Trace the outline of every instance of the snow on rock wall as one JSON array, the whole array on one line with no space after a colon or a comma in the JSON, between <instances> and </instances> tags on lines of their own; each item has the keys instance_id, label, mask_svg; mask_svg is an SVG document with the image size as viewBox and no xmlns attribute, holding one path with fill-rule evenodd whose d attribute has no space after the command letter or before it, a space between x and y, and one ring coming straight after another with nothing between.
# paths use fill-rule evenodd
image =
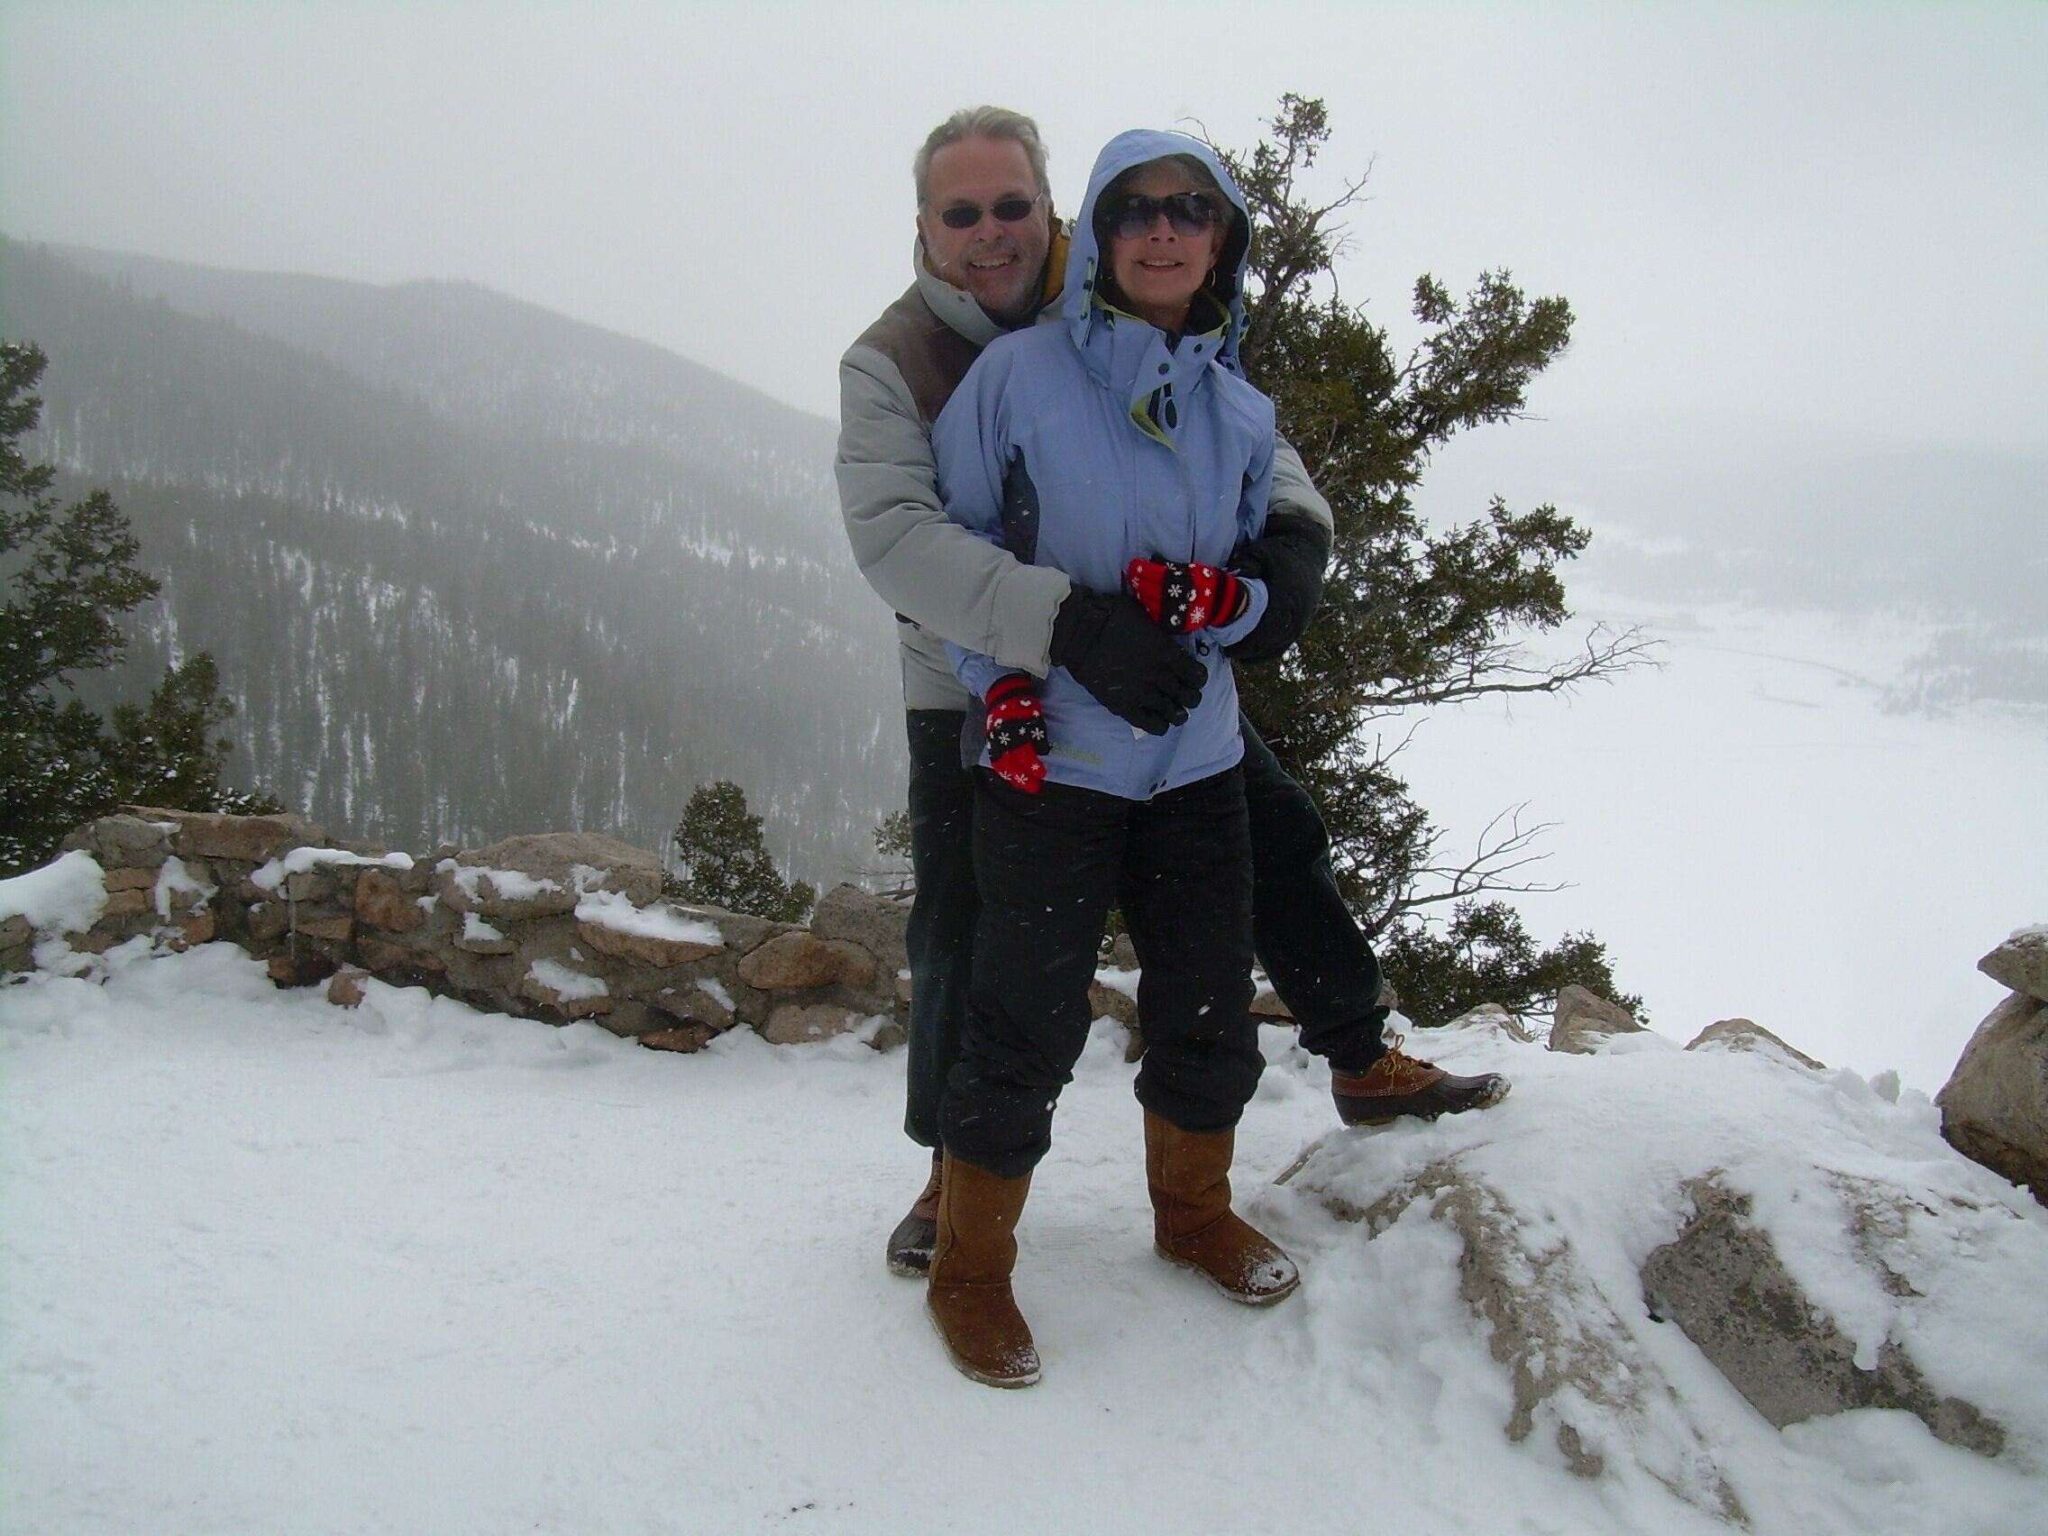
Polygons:
<instances>
[{"instance_id":1,"label":"snow on rock wall","mask_svg":"<svg viewBox=\"0 0 2048 1536\"><path fill-rule=\"evenodd\" d=\"M844 885L826 894L808 927L664 901L659 861L642 849L596 834L568 833L516 837L474 851L445 847L426 858L337 845L317 826L295 815L236 817L130 807L72 833L61 859L19 881L22 911L0 914L0 970L86 970L94 957L123 944L179 950L215 939L230 940L264 960L280 986L332 981L332 996L346 1000L362 973L452 996L493 1011L558 1023L587 1019L656 1049L693 1051L734 1026L751 1027L773 1043L799 1043L854 1031L878 1047L900 1041L907 1006L906 907Z\"/></svg>"}]
</instances>

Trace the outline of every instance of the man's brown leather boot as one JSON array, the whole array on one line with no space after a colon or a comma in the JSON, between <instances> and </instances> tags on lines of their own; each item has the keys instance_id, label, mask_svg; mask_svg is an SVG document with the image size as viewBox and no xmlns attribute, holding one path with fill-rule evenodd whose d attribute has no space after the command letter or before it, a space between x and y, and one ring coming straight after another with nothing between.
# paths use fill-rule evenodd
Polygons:
<instances>
[{"instance_id":1,"label":"man's brown leather boot","mask_svg":"<svg viewBox=\"0 0 2048 1536\"><path fill-rule=\"evenodd\" d=\"M1014 1232L1029 1191L1030 1174L1007 1179L947 1155L943 1159L936 1239L929 1270L927 1308L955 1366L971 1379L993 1387L1012 1388L1034 1385L1040 1378L1040 1363L1030 1331L1015 1303L1011 1283L1017 1250Z\"/></svg>"},{"instance_id":2,"label":"man's brown leather boot","mask_svg":"<svg viewBox=\"0 0 2048 1536\"><path fill-rule=\"evenodd\" d=\"M1455 1114L1490 1107L1508 1095L1510 1081L1497 1073L1461 1077L1402 1050L1403 1037L1396 1033L1388 1038L1386 1052L1367 1072L1355 1074L1332 1071L1332 1094L1341 1121L1348 1126L1383 1125L1403 1116L1431 1120L1443 1114Z\"/></svg>"},{"instance_id":3,"label":"man's brown leather boot","mask_svg":"<svg viewBox=\"0 0 2048 1536\"><path fill-rule=\"evenodd\" d=\"M886 1245L886 1262L891 1273L908 1278L924 1278L928 1272L936 1236L936 1223L942 1180L943 1155L935 1150L927 1183L908 1212L891 1232Z\"/></svg>"},{"instance_id":4,"label":"man's brown leather boot","mask_svg":"<svg viewBox=\"0 0 2048 1536\"><path fill-rule=\"evenodd\" d=\"M1189 1133L1147 1110L1144 1117L1148 1183L1155 1213L1155 1246L1161 1256L1203 1274L1233 1301L1260 1306L1275 1304L1299 1287L1299 1271L1289 1255L1230 1210L1229 1171L1234 1157L1234 1130L1199 1134Z\"/></svg>"}]
</instances>

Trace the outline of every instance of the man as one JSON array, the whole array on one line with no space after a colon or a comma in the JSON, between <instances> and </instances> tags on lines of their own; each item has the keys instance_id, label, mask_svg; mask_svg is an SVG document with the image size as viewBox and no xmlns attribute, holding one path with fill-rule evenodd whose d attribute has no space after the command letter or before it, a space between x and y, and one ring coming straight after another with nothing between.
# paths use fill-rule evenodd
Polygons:
<instances>
[{"instance_id":1,"label":"man","mask_svg":"<svg viewBox=\"0 0 2048 1536\"><path fill-rule=\"evenodd\" d=\"M930 134L913 161L918 205L913 282L841 359L842 417L836 468L843 516L862 573L897 613L911 767L909 803L915 898L907 936L912 978L906 1133L936 1150L939 1100L959 1050L977 909L971 851L973 783L960 740L972 700L949 666L941 643L948 639L1041 678L1056 665L1134 729L1163 733L1198 699L1203 669L1129 596L1076 589L1060 571L1022 563L946 519L937 491L930 427L982 347L1058 299L1067 243L1053 215L1040 134L1027 116L983 106L957 112ZM1379 966L1333 882L1327 833L1313 804L1244 721L1246 791L1254 848L1255 950L1276 990L1300 1024L1302 1045L1330 1061L1336 1110L1347 1125L1460 1112L1496 1103L1509 1088L1501 1076L1457 1077L1386 1043ZM1300 636L1316 606L1332 543L1332 517L1293 449L1279 443L1266 531L1236 555L1232 566L1265 582L1270 602L1260 625L1228 650L1235 662L1273 661ZM886 1245L890 1270L916 1276L928 1270L941 1193L936 1151L927 1185Z\"/></svg>"}]
</instances>

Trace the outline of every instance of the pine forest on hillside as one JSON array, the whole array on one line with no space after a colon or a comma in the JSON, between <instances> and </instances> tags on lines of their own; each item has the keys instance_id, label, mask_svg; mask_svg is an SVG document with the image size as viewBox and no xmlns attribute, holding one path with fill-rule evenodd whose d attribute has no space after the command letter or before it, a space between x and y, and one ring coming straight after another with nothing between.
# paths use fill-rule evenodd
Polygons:
<instances>
[{"instance_id":1,"label":"pine forest on hillside","mask_svg":"<svg viewBox=\"0 0 2048 1536\"><path fill-rule=\"evenodd\" d=\"M106 486L129 518L163 593L143 610L121 675L82 681L81 693L124 691L185 654L212 651L234 706L235 773L338 831L417 849L546 829L585 828L659 848L696 785L721 777L744 785L778 856L798 873L837 879L865 854L871 827L900 799L900 730L888 615L851 567L832 496L830 427L667 353L462 284L370 285L224 272L6 243L0 313L7 336L35 339L50 357L42 429L29 446L60 469L60 491Z\"/></svg>"}]
</instances>

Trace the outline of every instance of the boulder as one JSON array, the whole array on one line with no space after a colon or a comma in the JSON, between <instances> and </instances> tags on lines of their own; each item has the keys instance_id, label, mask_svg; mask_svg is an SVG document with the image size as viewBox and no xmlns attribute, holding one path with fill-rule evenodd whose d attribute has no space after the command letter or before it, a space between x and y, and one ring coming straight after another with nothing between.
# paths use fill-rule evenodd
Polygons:
<instances>
[{"instance_id":1,"label":"boulder","mask_svg":"<svg viewBox=\"0 0 2048 1536\"><path fill-rule=\"evenodd\" d=\"M809 927L814 937L823 940L837 940L857 944L869 952L884 971L893 973L909 966L906 943L909 906L842 883L825 894L813 911Z\"/></svg>"},{"instance_id":2,"label":"boulder","mask_svg":"<svg viewBox=\"0 0 2048 1536\"><path fill-rule=\"evenodd\" d=\"M539 878L514 869L465 863L448 863L438 869L435 893L441 902L455 911L494 923L522 921L562 915L572 911L580 896L572 887L550 879Z\"/></svg>"},{"instance_id":3,"label":"boulder","mask_svg":"<svg viewBox=\"0 0 2048 1536\"><path fill-rule=\"evenodd\" d=\"M1519 1019L1502 1004L1490 1002L1481 1004L1449 1022L1444 1028L1468 1030L1487 1035L1494 1035L1521 1043L1532 1043L1536 1038L1535 1031Z\"/></svg>"},{"instance_id":4,"label":"boulder","mask_svg":"<svg viewBox=\"0 0 2048 1536\"><path fill-rule=\"evenodd\" d=\"M731 912L716 908L686 904L670 900L663 905L680 918L700 920L715 928L722 937L726 951L735 957L745 955L769 940L784 933L804 931L800 925Z\"/></svg>"},{"instance_id":5,"label":"boulder","mask_svg":"<svg viewBox=\"0 0 2048 1536\"><path fill-rule=\"evenodd\" d=\"M1644 1027L1625 1009L1577 984L1567 984L1559 992L1548 1048L1553 1051L1591 1055L1616 1034L1644 1032Z\"/></svg>"},{"instance_id":6,"label":"boulder","mask_svg":"<svg viewBox=\"0 0 2048 1536\"><path fill-rule=\"evenodd\" d=\"M332 957L310 951L301 951L272 957L267 963L267 972L274 985L280 988L296 988L314 985L332 976L338 968L338 964Z\"/></svg>"},{"instance_id":7,"label":"boulder","mask_svg":"<svg viewBox=\"0 0 2048 1536\"><path fill-rule=\"evenodd\" d=\"M345 967L336 972L329 982L326 995L329 1003L342 1008L352 1009L362 1005L367 995L363 983L366 978L365 972L353 967Z\"/></svg>"},{"instance_id":8,"label":"boulder","mask_svg":"<svg viewBox=\"0 0 2048 1536\"><path fill-rule=\"evenodd\" d=\"M273 941L282 937L290 930L290 913L283 902L258 901L247 908L247 931L250 937L259 943Z\"/></svg>"},{"instance_id":9,"label":"boulder","mask_svg":"<svg viewBox=\"0 0 2048 1536\"><path fill-rule=\"evenodd\" d=\"M339 944L346 944L354 934L354 919L348 912L329 909L309 911L300 910L291 916L290 930L299 936Z\"/></svg>"},{"instance_id":10,"label":"boulder","mask_svg":"<svg viewBox=\"0 0 2048 1536\"><path fill-rule=\"evenodd\" d=\"M1278 1180L1287 1184L1309 1168L1295 1186L1341 1221L1358 1223L1376 1237L1417 1206L1457 1236L1459 1296L1484 1329L1489 1353L1509 1374L1512 1399L1504 1433L1517 1444L1544 1430L1572 1472L1588 1479L1602 1476L1611 1452L1636 1460L1648 1458L1661 1430L1685 1449L1664 1468L1651 1467L1671 1491L1723 1521L1747 1523L1742 1505L1718 1467L1710 1443L1580 1261L1573 1244L1559 1242L1514 1207L1499 1190L1450 1159L1434 1162L1363 1209L1317 1179L1313 1148Z\"/></svg>"},{"instance_id":11,"label":"boulder","mask_svg":"<svg viewBox=\"0 0 2048 1536\"><path fill-rule=\"evenodd\" d=\"M635 1037L641 1046L658 1050L686 1053L698 1051L717 1037L718 1032L700 1024L685 1024L650 1030Z\"/></svg>"},{"instance_id":12,"label":"boulder","mask_svg":"<svg viewBox=\"0 0 2048 1536\"><path fill-rule=\"evenodd\" d=\"M1857 1366L1855 1344L1810 1299L1785 1267L1767 1233L1749 1221L1749 1202L1709 1178L1688 1181L1695 1214L1674 1241L1649 1253L1642 1270L1646 1301L1656 1317L1675 1323L1754 1408L1776 1427L1859 1408L1903 1409L1921 1418L1938 1439L1990 1457L2001 1453L2007 1437L2000 1426L1967 1401L1935 1393L1898 1340L1886 1339L1871 1370Z\"/></svg>"},{"instance_id":13,"label":"boulder","mask_svg":"<svg viewBox=\"0 0 2048 1536\"><path fill-rule=\"evenodd\" d=\"M404 945L373 933L360 933L356 950L364 964L374 973L382 977L410 983L441 975L447 968L446 961L431 947Z\"/></svg>"},{"instance_id":14,"label":"boulder","mask_svg":"<svg viewBox=\"0 0 2048 1536\"><path fill-rule=\"evenodd\" d=\"M296 814L249 816L188 812L146 807L122 807L122 811L144 821L174 823L177 829L172 835L173 850L186 857L219 858L262 864L300 846L329 846L329 840L323 828Z\"/></svg>"},{"instance_id":15,"label":"boulder","mask_svg":"<svg viewBox=\"0 0 2048 1536\"><path fill-rule=\"evenodd\" d=\"M211 942L215 939L218 930L217 919L212 911L201 909L175 920L176 935L170 942L173 950L182 950L195 945Z\"/></svg>"},{"instance_id":16,"label":"boulder","mask_svg":"<svg viewBox=\"0 0 2048 1536\"><path fill-rule=\"evenodd\" d=\"M2048 1002L2048 925L2037 925L2016 931L1977 963L1979 970L2004 986L2039 1001Z\"/></svg>"},{"instance_id":17,"label":"boulder","mask_svg":"<svg viewBox=\"0 0 2048 1536\"><path fill-rule=\"evenodd\" d=\"M459 930L450 930L448 942L461 951L469 954L493 956L512 954L517 947L508 936L475 912L465 912L461 914Z\"/></svg>"},{"instance_id":18,"label":"boulder","mask_svg":"<svg viewBox=\"0 0 2048 1536\"><path fill-rule=\"evenodd\" d=\"M785 1004L776 1008L758 1033L771 1044L786 1045L812 1043L849 1032L865 1022L866 1016L841 1006L830 1004Z\"/></svg>"},{"instance_id":19,"label":"boulder","mask_svg":"<svg viewBox=\"0 0 2048 1536\"><path fill-rule=\"evenodd\" d=\"M1107 1017L1128 1028L1136 1028L1138 1023L1137 1001L1126 992L1098 980L1092 980L1088 990L1088 1002L1091 1018Z\"/></svg>"},{"instance_id":20,"label":"boulder","mask_svg":"<svg viewBox=\"0 0 2048 1536\"><path fill-rule=\"evenodd\" d=\"M615 1004L606 981L563 962L541 957L532 961L518 984L518 996L569 1019L589 1018L609 1013Z\"/></svg>"},{"instance_id":21,"label":"boulder","mask_svg":"<svg viewBox=\"0 0 2048 1536\"><path fill-rule=\"evenodd\" d=\"M33 928L26 918L16 914L0 919L0 972L24 972L32 967L35 936Z\"/></svg>"},{"instance_id":22,"label":"boulder","mask_svg":"<svg viewBox=\"0 0 2048 1536\"><path fill-rule=\"evenodd\" d=\"M1291 1024L1295 1022L1291 1012L1270 985L1258 987L1250 1006L1250 1012L1253 1018L1262 1022L1278 1024Z\"/></svg>"},{"instance_id":23,"label":"boulder","mask_svg":"<svg viewBox=\"0 0 2048 1536\"><path fill-rule=\"evenodd\" d=\"M658 920L646 925L649 931L631 931L612 922L579 917L577 933L593 950L608 957L662 969L684 965L722 952L724 945L661 931L663 926L657 917L665 910L658 906L652 909Z\"/></svg>"},{"instance_id":24,"label":"boulder","mask_svg":"<svg viewBox=\"0 0 2048 1536\"><path fill-rule=\"evenodd\" d=\"M126 812L102 817L73 830L59 845L61 853L84 849L107 871L128 868L156 869L172 852L170 823Z\"/></svg>"},{"instance_id":25,"label":"boulder","mask_svg":"<svg viewBox=\"0 0 2048 1536\"><path fill-rule=\"evenodd\" d=\"M360 922L389 933L410 933L422 927L426 921L426 914L414 896L407 893L397 878L383 869L366 869L357 876L354 898L355 913Z\"/></svg>"},{"instance_id":26,"label":"boulder","mask_svg":"<svg viewBox=\"0 0 2048 1536\"><path fill-rule=\"evenodd\" d=\"M282 893L288 901L301 903L332 902L340 894L335 876L318 869L296 872L286 875L281 884Z\"/></svg>"},{"instance_id":27,"label":"boulder","mask_svg":"<svg viewBox=\"0 0 2048 1536\"><path fill-rule=\"evenodd\" d=\"M1986 1017L1968 1043L1950 1079L1936 1096L1944 1138L1965 1156L2030 1189L2037 1199L2048 1205L2048 1004L2015 990Z\"/></svg>"},{"instance_id":28,"label":"boulder","mask_svg":"<svg viewBox=\"0 0 2048 1536\"><path fill-rule=\"evenodd\" d=\"M1752 1053L1811 1069L1825 1070L1823 1063L1801 1052L1753 1021L1737 1017L1718 1021L1704 1028L1684 1049Z\"/></svg>"},{"instance_id":29,"label":"boulder","mask_svg":"<svg viewBox=\"0 0 2048 1536\"><path fill-rule=\"evenodd\" d=\"M819 939L801 929L779 935L746 954L739 963L738 976L747 985L765 990L780 991L832 986L864 987L873 981L877 970L873 956L861 946L841 940Z\"/></svg>"},{"instance_id":30,"label":"boulder","mask_svg":"<svg viewBox=\"0 0 2048 1536\"><path fill-rule=\"evenodd\" d=\"M149 911L152 906L147 888L110 889L101 916L101 921L132 916Z\"/></svg>"},{"instance_id":31,"label":"boulder","mask_svg":"<svg viewBox=\"0 0 2048 1536\"><path fill-rule=\"evenodd\" d=\"M683 982L670 985L643 998L645 1005L662 1014L669 1023L707 1029L713 1034L721 1033L733 1026L737 1019L732 1008L718 993L698 983Z\"/></svg>"}]
</instances>

